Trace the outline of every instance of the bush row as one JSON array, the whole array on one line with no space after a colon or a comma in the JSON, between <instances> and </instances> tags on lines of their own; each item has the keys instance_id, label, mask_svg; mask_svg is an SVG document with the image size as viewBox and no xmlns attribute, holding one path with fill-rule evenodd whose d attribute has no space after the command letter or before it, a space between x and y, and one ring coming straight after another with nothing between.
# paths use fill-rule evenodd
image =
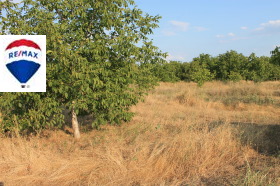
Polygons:
<instances>
[{"instance_id":1,"label":"bush row","mask_svg":"<svg viewBox=\"0 0 280 186\"><path fill-rule=\"evenodd\" d=\"M258 57L253 53L247 57L242 54L232 50L214 57L208 54L201 54L190 62L171 61L168 63L161 64L157 64L153 70L154 73L160 81L168 82L185 81L192 81L197 82L200 87L204 82L213 80L230 81L251 80L257 82L261 81L276 80L280 80L280 47L276 47L274 51L271 52L271 57L264 56Z\"/></svg>"}]
</instances>

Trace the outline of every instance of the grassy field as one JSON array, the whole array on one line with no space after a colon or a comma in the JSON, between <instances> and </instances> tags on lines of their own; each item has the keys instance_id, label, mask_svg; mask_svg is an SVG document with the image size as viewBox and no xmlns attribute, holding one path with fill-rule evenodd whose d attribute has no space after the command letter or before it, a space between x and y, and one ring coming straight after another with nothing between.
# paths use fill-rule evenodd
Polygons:
<instances>
[{"instance_id":1,"label":"grassy field","mask_svg":"<svg viewBox=\"0 0 280 186\"><path fill-rule=\"evenodd\" d=\"M75 141L71 135L64 131L44 131L40 136L13 138L2 137L0 143L0 180L7 185L183 185L268 185L275 186L280 184L280 81L255 84L251 82L228 83L216 82L206 83L201 89L193 83L162 83L146 97L145 101L132 108L136 114L133 120L120 126L105 126L100 130L89 130L86 126L88 118L80 118L83 133L80 141Z\"/></svg>"}]
</instances>

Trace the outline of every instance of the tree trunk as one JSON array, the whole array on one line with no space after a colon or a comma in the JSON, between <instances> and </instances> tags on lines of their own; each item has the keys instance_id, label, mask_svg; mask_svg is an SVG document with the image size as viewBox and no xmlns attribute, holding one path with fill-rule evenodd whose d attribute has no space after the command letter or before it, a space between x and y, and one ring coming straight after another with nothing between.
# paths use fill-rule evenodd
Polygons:
<instances>
[{"instance_id":1,"label":"tree trunk","mask_svg":"<svg viewBox=\"0 0 280 186\"><path fill-rule=\"evenodd\" d=\"M77 118L77 116L73 107L72 112L72 126L74 133L74 137L75 139L79 139L80 137L79 124Z\"/></svg>"}]
</instances>

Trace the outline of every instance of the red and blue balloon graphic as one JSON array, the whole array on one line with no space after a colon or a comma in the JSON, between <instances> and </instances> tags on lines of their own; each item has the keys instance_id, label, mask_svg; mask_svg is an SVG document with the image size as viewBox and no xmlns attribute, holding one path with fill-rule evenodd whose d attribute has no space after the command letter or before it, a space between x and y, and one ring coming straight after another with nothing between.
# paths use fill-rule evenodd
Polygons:
<instances>
[{"instance_id":1,"label":"red and blue balloon graphic","mask_svg":"<svg viewBox=\"0 0 280 186\"><path fill-rule=\"evenodd\" d=\"M5 56L6 66L13 76L21 83L27 83L33 75L37 72L41 65L41 61L42 55L41 49L38 44L37 44L33 41L24 39L20 39L12 42L7 46L5 52Z\"/></svg>"}]
</instances>

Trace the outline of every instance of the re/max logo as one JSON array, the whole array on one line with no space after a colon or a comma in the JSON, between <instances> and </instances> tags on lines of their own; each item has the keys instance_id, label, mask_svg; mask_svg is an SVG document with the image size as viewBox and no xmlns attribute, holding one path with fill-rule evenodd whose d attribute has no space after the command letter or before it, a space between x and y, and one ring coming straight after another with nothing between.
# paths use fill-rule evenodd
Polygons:
<instances>
[{"instance_id":1,"label":"re/max logo","mask_svg":"<svg viewBox=\"0 0 280 186\"><path fill-rule=\"evenodd\" d=\"M24 50L26 51L18 51L10 52L9 55L9 59L22 56L23 57L30 57L38 59L38 53L30 51Z\"/></svg>"}]
</instances>

